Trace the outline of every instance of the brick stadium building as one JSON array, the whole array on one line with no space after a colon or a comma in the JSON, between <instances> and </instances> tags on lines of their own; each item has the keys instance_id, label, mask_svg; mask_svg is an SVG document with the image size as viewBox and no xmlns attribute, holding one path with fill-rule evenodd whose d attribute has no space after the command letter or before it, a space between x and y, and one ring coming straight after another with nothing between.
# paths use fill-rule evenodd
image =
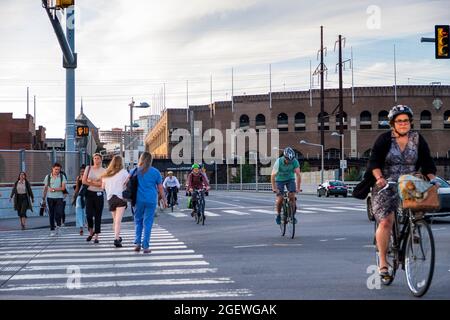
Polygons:
<instances>
[{"instance_id":1,"label":"brick stadium building","mask_svg":"<svg viewBox=\"0 0 450 320\"><path fill-rule=\"evenodd\" d=\"M230 102L216 102L212 105L190 106L188 114L186 109L167 109L155 127L146 137L146 148L158 159L170 159L171 150L178 142L171 142L171 135L174 129L183 128L191 131L191 120L202 121L202 133L211 128L219 129L225 137L225 130L230 129L233 121L237 128L262 130L279 129L280 149L291 145L302 159L316 158L320 153L320 148L299 144L300 139L311 143L320 144L321 139L320 124L320 90L312 90L312 105L310 105L310 91L272 93L272 108L270 108L270 98L268 94L260 95L234 96L234 111ZM394 100L394 87L360 87L354 89L354 102L352 102L352 89L344 89L344 154L346 159L366 159L377 136L390 128L384 122L391 107L396 104L405 104L411 106L414 112L414 129L419 130L429 143L432 154L438 161L439 174L450 179L450 86L397 86L397 102ZM340 140L330 133L339 130L339 119L334 111L339 102L339 89L325 89L325 159L340 159ZM338 162L334 161L330 167L339 166ZM225 142L222 149L225 155L226 147ZM209 143L202 143L204 147Z\"/></svg>"},{"instance_id":2,"label":"brick stadium building","mask_svg":"<svg viewBox=\"0 0 450 320\"><path fill-rule=\"evenodd\" d=\"M21 149L28 150L41 150L45 149L45 127L39 126L36 130L33 115L27 114L25 118L14 119L12 113L0 113L0 123L1 127L0 142L0 149L11 150L17 150Z\"/></svg>"}]
</instances>

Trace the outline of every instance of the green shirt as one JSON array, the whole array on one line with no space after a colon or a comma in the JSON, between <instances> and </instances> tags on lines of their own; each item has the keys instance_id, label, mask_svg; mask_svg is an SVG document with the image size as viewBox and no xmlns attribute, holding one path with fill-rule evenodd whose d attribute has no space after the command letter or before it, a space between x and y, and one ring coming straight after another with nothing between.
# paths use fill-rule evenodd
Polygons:
<instances>
[{"instance_id":1,"label":"green shirt","mask_svg":"<svg viewBox=\"0 0 450 320\"><path fill-rule=\"evenodd\" d=\"M62 191L52 192L51 191L52 188L60 188L62 187L61 176L62 178L64 183L68 183L64 176L63 177L60 173L55 179L50 173L50 185L48 186L48 175L45 177L44 182L43 181L44 185L50 187L47 191L47 198L56 199L63 199L64 195Z\"/></svg>"},{"instance_id":2,"label":"green shirt","mask_svg":"<svg viewBox=\"0 0 450 320\"><path fill-rule=\"evenodd\" d=\"M299 168L300 167L299 163L297 159L295 159L291 162L287 164L286 164L284 160L284 156L278 159L275 163L275 164L273 168L272 174L276 174L275 182L285 182L291 180L295 180L295 169Z\"/></svg>"}]
</instances>

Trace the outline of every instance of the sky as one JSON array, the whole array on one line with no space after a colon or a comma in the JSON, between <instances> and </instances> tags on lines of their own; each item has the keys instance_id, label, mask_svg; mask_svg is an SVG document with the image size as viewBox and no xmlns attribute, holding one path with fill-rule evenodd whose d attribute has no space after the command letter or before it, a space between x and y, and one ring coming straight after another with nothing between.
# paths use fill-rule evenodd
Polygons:
<instances>
[{"instance_id":1,"label":"sky","mask_svg":"<svg viewBox=\"0 0 450 320\"><path fill-rule=\"evenodd\" d=\"M211 78L213 101L231 100L232 68L234 73L234 95L253 94L265 94L269 92L269 64L272 67L272 91L308 90L310 86L310 63L313 70L318 66L317 53L320 46L320 26L324 25L324 43L327 48L325 63L329 70L325 84L327 88L338 88L338 75L335 70L339 55L334 49L339 33L345 38L344 59L350 59L353 51L353 73L355 86L394 85L394 44L396 49L397 72L397 84L425 85L434 82L450 85L450 60L434 60L434 43L420 43L420 37L434 37L434 24L450 24L450 0L342 1L318 0L314 1L292 0L229 0L225 1L205 0L107 0L76 0L76 51L78 55L78 67L76 71L76 112L78 116L82 97L85 114L103 131L129 124L129 104L132 98L137 102L148 102L152 109L135 110L135 117L157 112L163 105L162 93L165 86L166 108L185 108L187 104L194 105L209 104L211 99ZM12 112L15 118L24 118L26 113L26 91L29 86L31 98L36 94L37 106L37 124L46 127L49 138L65 138L65 70L62 66L62 54L49 20L39 0L0 0L0 112ZM344 87L351 87L352 74L348 63L344 72ZM318 88L318 80L316 76L313 88Z\"/></svg>"}]
</instances>

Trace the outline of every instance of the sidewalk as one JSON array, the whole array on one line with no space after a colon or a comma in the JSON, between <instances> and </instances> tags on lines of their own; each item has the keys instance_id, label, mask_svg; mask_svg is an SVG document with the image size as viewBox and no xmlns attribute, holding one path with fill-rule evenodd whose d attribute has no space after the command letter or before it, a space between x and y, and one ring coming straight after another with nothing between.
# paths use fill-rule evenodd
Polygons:
<instances>
[{"instance_id":1,"label":"sidewalk","mask_svg":"<svg viewBox=\"0 0 450 320\"><path fill-rule=\"evenodd\" d=\"M49 228L49 217L47 216L39 217L41 216L31 216L27 218L26 227L28 229L42 229ZM19 219L18 217L14 218L8 218L0 219L0 231L12 231L21 230ZM112 217L110 212L105 208L102 215L102 224L112 224ZM70 227L76 226L74 214L66 214L65 226ZM133 221L133 217L130 209L128 208L125 212L122 221L125 222Z\"/></svg>"}]
</instances>

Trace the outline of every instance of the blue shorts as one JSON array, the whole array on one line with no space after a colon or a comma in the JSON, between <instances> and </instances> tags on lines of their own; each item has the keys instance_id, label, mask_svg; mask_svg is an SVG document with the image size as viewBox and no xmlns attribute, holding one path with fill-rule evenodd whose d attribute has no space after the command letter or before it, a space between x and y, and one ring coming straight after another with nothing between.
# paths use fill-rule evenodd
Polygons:
<instances>
[{"instance_id":1,"label":"blue shorts","mask_svg":"<svg viewBox=\"0 0 450 320\"><path fill-rule=\"evenodd\" d=\"M276 182L276 187L277 185L278 190L280 190L280 194L277 195L283 195L285 188L286 185L288 191L291 193L295 193L296 191L296 187L295 178L294 180L290 180L286 181Z\"/></svg>"}]
</instances>

